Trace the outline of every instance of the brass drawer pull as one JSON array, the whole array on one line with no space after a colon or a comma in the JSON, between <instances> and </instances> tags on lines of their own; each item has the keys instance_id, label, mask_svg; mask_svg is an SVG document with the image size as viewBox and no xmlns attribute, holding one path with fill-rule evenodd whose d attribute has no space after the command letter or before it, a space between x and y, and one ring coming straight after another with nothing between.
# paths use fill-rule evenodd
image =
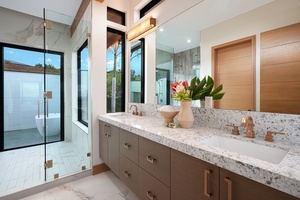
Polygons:
<instances>
[{"instance_id":1,"label":"brass drawer pull","mask_svg":"<svg viewBox=\"0 0 300 200\"><path fill-rule=\"evenodd\" d=\"M155 195L154 195L149 191L147 191L147 197L151 200L155 200L156 199Z\"/></svg>"},{"instance_id":2,"label":"brass drawer pull","mask_svg":"<svg viewBox=\"0 0 300 200\"><path fill-rule=\"evenodd\" d=\"M125 143L124 146L124 148L128 149L131 145L127 143Z\"/></svg>"},{"instance_id":3,"label":"brass drawer pull","mask_svg":"<svg viewBox=\"0 0 300 200\"><path fill-rule=\"evenodd\" d=\"M212 195L212 193L209 193L208 190L208 175L211 174L211 170L205 169L204 172L204 195L208 197L211 197Z\"/></svg>"},{"instance_id":4,"label":"brass drawer pull","mask_svg":"<svg viewBox=\"0 0 300 200\"><path fill-rule=\"evenodd\" d=\"M153 164L155 160L155 159L150 156L146 156L148 157L146 158L148 162L149 162Z\"/></svg>"},{"instance_id":5,"label":"brass drawer pull","mask_svg":"<svg viewBox=\"0 0 300 200\"><path fill-rule=\"evenodd\" d=\"M232 181L227 177L225 177L224 180L227 184L228 188L228 200L232 200Z\"/></svg>"},{"instance_id":6,"label":"brass drawer pull","mask_svg":"<svg viewBox=\"0 0 300 200\"><path fill-rule=\"evenodd\" d=\"M124 174L124 176L128 178L130 175L131 174L127 171L125 171Z\"/></svg>"}]
</instances>

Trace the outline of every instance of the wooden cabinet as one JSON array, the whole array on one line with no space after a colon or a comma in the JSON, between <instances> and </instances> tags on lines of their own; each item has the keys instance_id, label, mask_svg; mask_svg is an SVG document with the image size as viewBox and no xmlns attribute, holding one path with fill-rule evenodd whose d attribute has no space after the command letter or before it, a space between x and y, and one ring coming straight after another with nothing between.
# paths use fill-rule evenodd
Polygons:
<instances>
[{"instance_id":1,"label":"wooden cabinet","mask_svg":"<svg viewBox=\"0 0 300 200\"><path fill-rule=\"evenodd\" d=\"M244 177L206 162L183 153L134 134L104 122L100 120L100 157L123 182L142 200L147 200L151 199L160 200L191 200L195 199L208 200L270 200L295 200L300 199Z\"/></svg>"},{"instance_id":2,"label":"wooden cabinet","mask_svg":"<svg viewBox=\"0 0 300 200\"><path fill-rule=\"evenodd\" d=\"M119 176L120 159L119 156L119 128L104 122L100 121L100 157L117 176Z\"/></svg>"},{"instance_id":3,"label":"wooden cabinet","mask_svg":"<svg viewBox=\"0 0 300 200\"><path fill-rule=\"evenodd\" d=\"M122 181L136 194L138 194L139 190L138 191L139 183L138 185L139 173L139 167L134 163L130 160L121 154L120 157L120 174L119 176Z\"/></svg>"},{"instance_id":4,"label":"wooden cabinet","mask_svg":"<svg viewBox=\"0 0 300 200\"><path fill-rule=\"evenodd\" d=\"M132 133L122 129L120 129L120 140L119 144L120 154L120 179L136 194L138 194L139 190L138 189L139 184L138 176L139 178L138 156L138 143L139 139L138 135Z\"/></svg>"},{"instance_id":5,"label":"wooden cabinet","mask_svg":"<svg viewBox=\"0 0 300 200\"><path fill-rule=\"evenodd\" d=\"M132 133L122 129L120 129L120 153L136 164L138 164L138 135Z\"/></svg>"},{"instance_id":6,"label":"wooden cabinet","mask_svg":"<svg viewBox=\"0 0 300 200\"><path fill-rule=\"evenodd\" d=\"M165 184L165 185L170 186L170 148L152 141L142 137L140 137L139 140L139 166L156 178L158 179Z\"/></svg>"},{"instance_id":7,"label":"wooden cabinet","mask_svg":"<svg viewBox=\"0 0 300 200\"><path fill-rule=\"evenodd\" d=\"M270 200L299 200L298 198L294 197L282 192L272 188L239 175L229 171L221 168L220 171L220 200Z\"/></svg>"},{"instance_id":8,"label":"wooden cabinet","mask_svg":"<svg viewBox=\"0 0 300 200\"><path fill-rule=\"evenodd\" d=\"M200 160L188 155L172 149L171 152L171 200L182 200L201 199L206 200L204 199L219 200L219 167L206 162Z\"/></svg>"},{"instance_id":9,"label":"wooden cabinet","mask_svg":"<svg viewBox=\"0 0 300 200\"><path fill-rule=\"evenodd\" d=\"M168 187L160 181L156 179L156 178L152 176L147 172L141 168L139 168L139 198L142 200L169 200L170 198L170 191L169 187Z\"/></svg>"}]
</instances>

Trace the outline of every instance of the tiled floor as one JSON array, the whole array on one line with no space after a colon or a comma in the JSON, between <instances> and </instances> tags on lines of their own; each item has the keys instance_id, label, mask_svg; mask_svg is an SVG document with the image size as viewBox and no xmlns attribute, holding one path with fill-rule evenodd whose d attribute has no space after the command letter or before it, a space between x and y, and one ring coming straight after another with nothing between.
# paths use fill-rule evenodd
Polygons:
<instances>
[{"instance_id":1,"label":"tiled floor","mask_svg":"<svg viewBox=\"0 0 300 200\"><path fill-rule=\"evenodd\" d=\"M32 147L2 152L0 154L0 197L9 194L35 186L41 184L45 182L44 173L45 173L44 168L44 145L41 145ZM54 174L59 174L59 178L60 177L78 172L82 170L82 165L89 169L91 165L90 160L88 164L85 160L73 146L72 143L64 142L58 142L46 145L46 156L47 160L53 160L53 167L46 170L47 176L47 180L54 180Z\"/></svg>"},{"instance_id":2,"label":"tiled floor","mask_svg":"<svg viewBox=\"0 0 300 200\"><path fill-rule=\"evenodd\" d=\"M111 171L106 171L108 172L103 173L93 176L89 176L60 186L37 194L21 199L24 200L125 200L139 200Z\"/></svg>"}]
</instances>

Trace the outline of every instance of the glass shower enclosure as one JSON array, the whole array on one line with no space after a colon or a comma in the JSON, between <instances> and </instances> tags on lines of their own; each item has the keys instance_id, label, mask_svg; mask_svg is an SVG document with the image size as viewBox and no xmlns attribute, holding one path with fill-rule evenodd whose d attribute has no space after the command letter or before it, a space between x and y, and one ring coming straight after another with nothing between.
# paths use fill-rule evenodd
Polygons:
<instances>
[{"instance_id":1,"label":"glass shower enclosure","mask_svg":"<svg viewBox=\"0 0 300 200\"><path fill-rule=\"evenodd\" d=\"M48 10L44 10L44 16L41 18L0 7L0 26L7 29L0 29L0 68L1 74L0 79L2 88L0 95L1 106L0 111L0 158L2 163L0 167L0 197L39 185L48 181L63 177L87 170L91 168L91 138L87 127L77 121L77 79L76 75L78 62L77 52L84 42L88 41L90 29L89 14L80 20ZM75 30L72 26L75 20L77 25Z\"/></svg>"}]
</instances>

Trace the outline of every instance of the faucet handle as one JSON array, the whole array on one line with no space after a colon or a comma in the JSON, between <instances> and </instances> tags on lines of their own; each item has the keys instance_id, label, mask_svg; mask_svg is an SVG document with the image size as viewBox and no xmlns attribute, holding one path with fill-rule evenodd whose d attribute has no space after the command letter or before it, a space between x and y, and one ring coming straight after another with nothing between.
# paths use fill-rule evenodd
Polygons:
<instances>
[{"instance_id":1,"label":"faucet handle","mask_svg":"<svg viewBox=\"0 0 300 200\"><path fill-rule=\"evenodd\" d=\"M286 134L281 132L267 131L267 133L265 137L265 141L272 142L274 141L273 137L273 133L274 135L279 134L284 135Z\"/></svg>"},{"instance_id":2,"label":"faucet handle","mask_svg":"<svg viewBox=\"0 0 300 200\"><path fill-rule=\"evenodd\" d=\"M232 124L229 123L225 125L228 126L233 127L232 132L233 135L241 135L239 133L238 126L236 126L233 124Z\"/></svg>"}]
</instances>

